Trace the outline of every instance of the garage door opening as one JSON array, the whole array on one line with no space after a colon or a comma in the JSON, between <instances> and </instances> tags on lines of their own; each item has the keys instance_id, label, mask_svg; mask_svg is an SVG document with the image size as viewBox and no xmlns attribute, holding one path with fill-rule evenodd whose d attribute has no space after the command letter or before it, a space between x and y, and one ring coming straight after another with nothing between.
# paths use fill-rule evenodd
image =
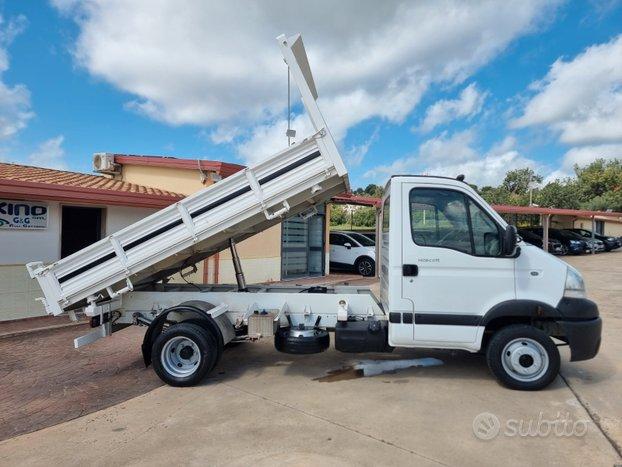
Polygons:
<instances>
[{"instance_id":1,"label":"garage door opening","mask_svg":"<svg viewBox=\"0 0 622 467\"><path fill-rule=\"evenodd\" d=\"M61 258L68 256L77 251L101 239L102 235L102 208L92 208L69 206L62 206L61 247Z\"/></svg>"}]
</instances>

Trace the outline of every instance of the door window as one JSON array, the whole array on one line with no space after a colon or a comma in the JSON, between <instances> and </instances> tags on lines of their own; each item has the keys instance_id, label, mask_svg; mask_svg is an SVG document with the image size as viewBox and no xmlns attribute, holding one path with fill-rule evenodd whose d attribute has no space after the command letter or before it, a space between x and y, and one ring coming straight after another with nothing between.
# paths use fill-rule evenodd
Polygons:
<instances>
[{"instance_id":1,"label":"door window","mask_svg":"<svg viewBox=\"0 0 622 467\"><path fill-rule=\"evenodd\" d=\"M421 246L438 247L451 249L478 256L496 256L500 254L500 234L497 224L482 209L466 196L458 191L437 189L412 189L409 196L412 236L415 243Z\"/></svg>"},{"instance_id":2,"label":"door window","mask_svg":"<svg viewBox=\"0 0 622 467\"><path fill-rule=\"evenodd\" d=\"M347 243L351 243L351 241L346 237L342 235L338 234L331 233L330 236L330 245L335 246L344 246L346 242Z\"/></svg>"},{"instance_id":3,"label":"door window","mask_svg":"<svg viewBox=\"0 0 622 467\"><path fill-rule=\"evenodd\" d=\"M496 223L492 220L488 214L484 211L469 198L469 209L472 228L475 254L479 256L498 256L501 252L501 246L499 229Z\"/></svg>"}]
</instances>

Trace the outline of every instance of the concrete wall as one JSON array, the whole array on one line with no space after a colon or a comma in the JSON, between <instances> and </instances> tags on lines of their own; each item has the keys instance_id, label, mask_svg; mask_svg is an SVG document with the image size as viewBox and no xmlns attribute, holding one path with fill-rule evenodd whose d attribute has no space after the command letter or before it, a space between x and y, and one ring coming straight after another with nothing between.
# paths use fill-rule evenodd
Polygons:
<instances>
[{"instance_id":1,"label":"concrete wall","mask_svg":"<svg viewBox=\"0 0 622 467\"><path fill-rule=\"evenodd\" d=\"M622 236L622 222L610 221L604 220L604 235L611 236ZM577 218L574 223L574 228L581 228L589 230L593 229L592 228L592 220L588 218Z\"/></svg>"},{"instance_id":2,"label":"concrete wall","mask_svg":"<svg viewBox=\"0 0 622 467\"><path fill-rule=\"evenodd\" d=\"M281 279L281 228L279 224L238 244L237 248L248 283L277 281ZM197 166L197 170L124 164L120 178L125 181L159 188L187 195L191 194L208 186L213 183L209 177L203 183ZM218 255L211 257L197 265L197 273L186 278L190 281L200 283L204 282L235 283L235 277L233 270L229 251L225 250ZM182 280L177 276L173 276L172 280L177 282Z\"/></svg>"},{"instance_id":3,"label":"concrete wall","mask_svg":"<svg viewBox=\"0 0 622 467\"><path fill-rule=\"evenodd\" d=\"M60 258L61 235L61 204L57 202L48 202L48 227L43 230L16 230L12 231L4 230L0 231L3 251L0 257L0 321L25 318L44 315L45 312L40 302L34 300L42 295L36 281L30 279L25 267L26 263L33 261L53 262ZM103 219L103 236L108 235L154 212L154 209L111 206L99 206L104 208ZM74 203L65 203L72 206L79 205Z\"/></svg>"}]
</instances>

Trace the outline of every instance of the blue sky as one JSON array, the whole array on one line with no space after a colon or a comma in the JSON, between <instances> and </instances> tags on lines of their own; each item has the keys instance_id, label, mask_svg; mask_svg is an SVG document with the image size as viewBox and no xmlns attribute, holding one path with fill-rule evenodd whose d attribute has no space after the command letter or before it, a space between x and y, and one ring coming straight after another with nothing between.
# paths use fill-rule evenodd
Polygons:
<instances>
[{"instance_id":1,"label":"blue sky","mask_svg":"<svg viewBox=\"0 0 622 467\"><path fill-rule=\"evenodd\" d=\"M597 157L622 157L622 3L618 1L568 2L396 2L350 1L309 5L293 2L184 2L147 1L57 0L50 2L0 2L0 160L89 172L93 152L168 155L250 164L287 145L284 134L286 71L274 38L278 33L302 32L316 78L321 106L346 159L353 187L383 182L390 173L431 173L450 176L465 172L468 180L482 185L499 183L507 169L530 166L549 179L571 175L574 163L585 164ZM294 105L294 127L302 137L309 129L300 105Z\"/></svg>"}]
</instances>

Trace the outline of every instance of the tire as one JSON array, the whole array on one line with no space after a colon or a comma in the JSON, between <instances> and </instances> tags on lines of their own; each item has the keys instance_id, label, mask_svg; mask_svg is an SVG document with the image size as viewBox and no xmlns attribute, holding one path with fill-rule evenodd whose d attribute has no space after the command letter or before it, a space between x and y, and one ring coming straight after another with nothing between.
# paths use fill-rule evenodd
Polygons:
<instances>
[{"instance_id":1,"label":"tire","mask_svg":"<svg viewBox=\"0 0 622 467\"><path fill-rule=\"evenodd\" d=\"M499 330L494 334L488 344L486 355L488 365L491 371L502 384L510 389L523 390L538 390L546 387L553 381L559 372L560 364L560 355L557 347L549 336L537 328L527 325L510 325Z\"/></svg>"},{"instance_id":2,"label":"tire","mask_svg":"<svg viewBox=\"0 0 622 467\"><path fill-rule=\"evenodd\" d=\"M310 329L298 330L287 327L288 328L279 328L275 334L274 339L275 348L281 352L292 354L311 354L323 352L330 346L330 338L328 332L324 330L314 329Z\"/></svg>"},{"instance_id":3,"label":"tire","mask_svg":"<svg viewBox=\"0 0 622 467\"><path fill-rule=\"evenodd\" d=\"M355 268L358 273L365 277L372 277L375 273L375 261L367 256L357 258Z\"/></svg>"},{"instance_id":4,"label":"tire","mask_svg":"<svg viewBox=\"0 0 622 467\"><path fill-rule=\"evenodd\" d=\"M213 336L197 324L183 322L171 326L157 337L152 347L153 365L155 371L162 381L172 386L192 386L200 382L215 366L218 355L218 346Z\"/></svg>"}]
</instances>

